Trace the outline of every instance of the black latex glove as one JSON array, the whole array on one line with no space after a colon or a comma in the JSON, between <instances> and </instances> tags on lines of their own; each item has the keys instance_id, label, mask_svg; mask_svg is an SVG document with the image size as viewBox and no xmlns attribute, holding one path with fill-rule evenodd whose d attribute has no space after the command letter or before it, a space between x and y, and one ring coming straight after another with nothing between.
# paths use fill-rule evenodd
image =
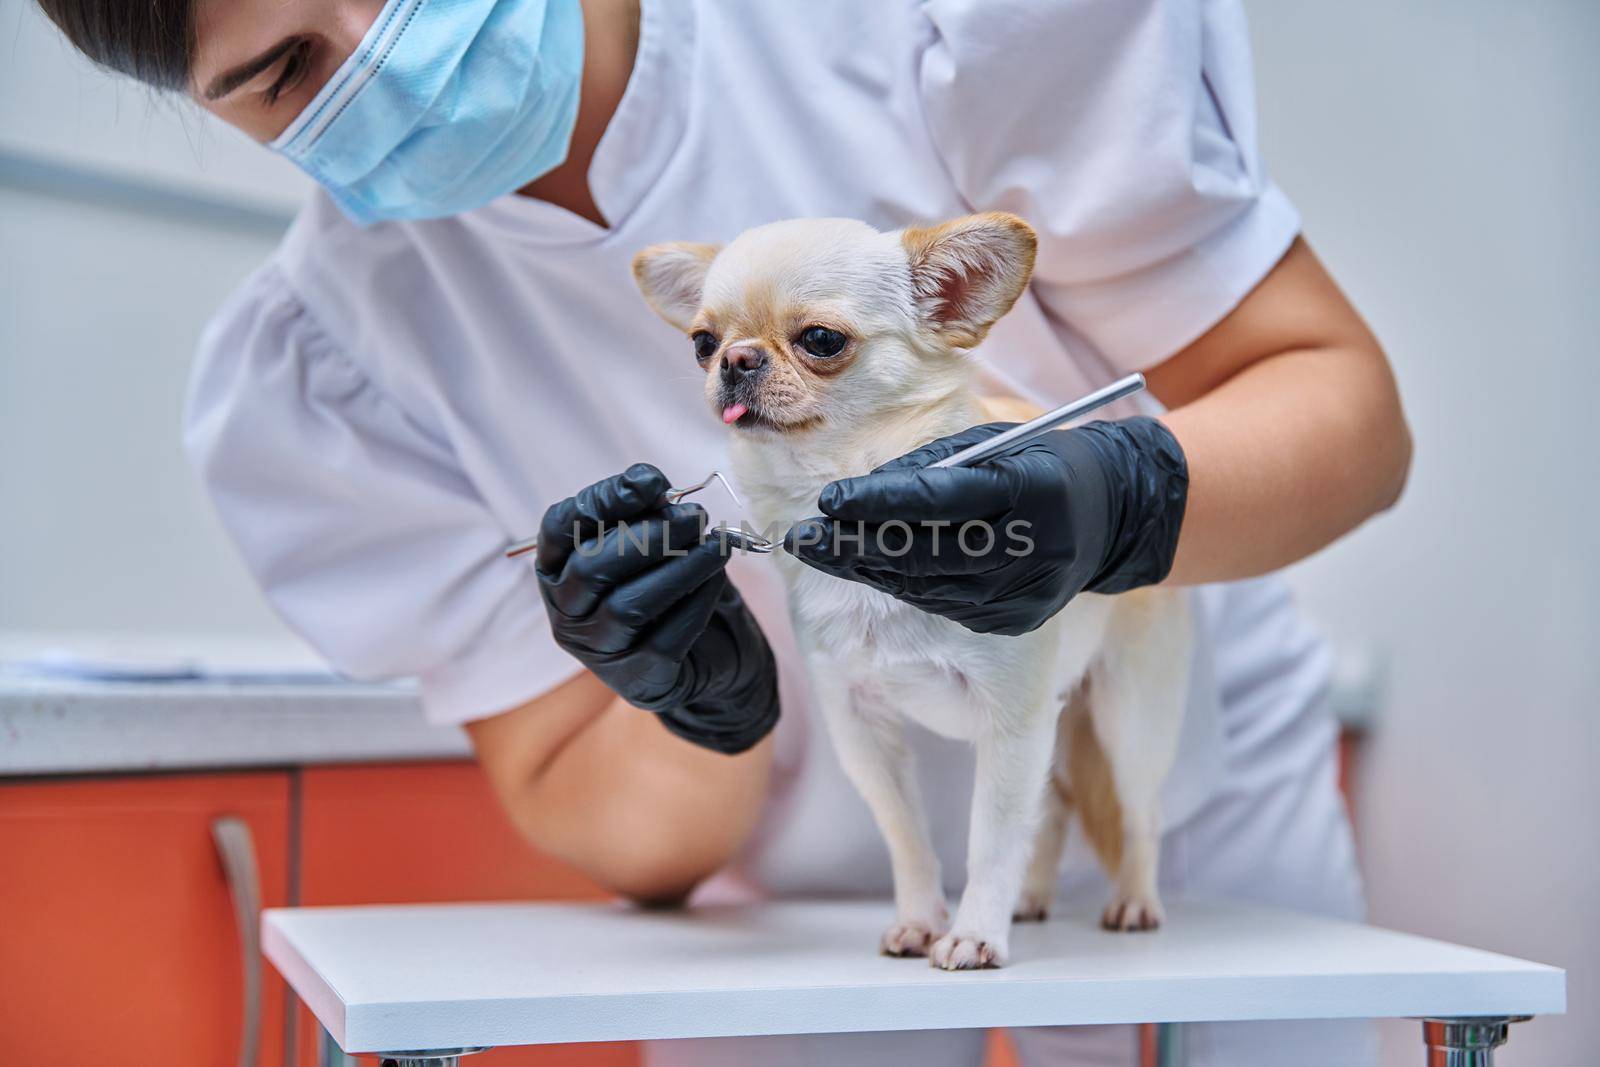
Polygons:
<instances>
[{"instance_id":1,"label":"black latex glove","mask_svg":"<svg viewBox=\"0 0 1600 1067\"><path fill-rule=\"evenodd\" d=\"M818 500L825 515L796 525L786 536L784 548L817 570L869 585L928 612L949 618L976 632L1016 635L1035 630L1080 592L1115 593L1161 581L1171 569L1186 501L1187 465L1179 443L1159 421L1142 417L1048 432L1019 449L971 467L927 469L927 465L1000 432L1013 424L987 424L932 442L865 475L827 484ZM986 525L961 531L962 525L974 519Z\"/></svg>"},{"instance_id":2,"label":"black latex glove","mask_svg":"<svg viewBox=\"0 0 1600 1067\"><path fill-rule=\"evenodd\" d=\"M637 463L623 473L597 483L547 509L541 525L535 568L557 642L628 703L655 713L670 731L700 746L731 755L748 749L770 732L779 715L776 660L758 624L724 571L728 556L717 539L705 539L705 512L696 505L662 505L661 498L671 484L655 466Z\"/></svg>"}]
</instances>

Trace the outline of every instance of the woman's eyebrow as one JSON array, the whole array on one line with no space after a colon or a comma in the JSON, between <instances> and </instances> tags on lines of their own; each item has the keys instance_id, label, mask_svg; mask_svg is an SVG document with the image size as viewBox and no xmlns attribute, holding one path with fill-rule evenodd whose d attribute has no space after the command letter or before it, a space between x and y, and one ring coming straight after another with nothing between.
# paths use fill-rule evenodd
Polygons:
<instances>
[{"instance_id":1,"label":"woman's eyebrow","mask_svg":"<svg viewBox=\"0 0 1600 1067\"><path fill-rule=\"evenodd\" d=\"M289 36L261 54L213 78L206 88L203 95L207 101L214 101L226 96L270 68L281 59L283 55L300 43L301 38Z\"/></svg>"}]
</instances>

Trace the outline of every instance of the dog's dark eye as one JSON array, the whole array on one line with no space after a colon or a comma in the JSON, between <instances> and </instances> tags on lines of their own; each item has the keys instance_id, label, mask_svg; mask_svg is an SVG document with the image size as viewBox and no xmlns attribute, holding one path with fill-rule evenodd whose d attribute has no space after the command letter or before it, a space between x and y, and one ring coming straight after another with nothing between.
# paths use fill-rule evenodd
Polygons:
<instances>
[{"instance_id":1,"label":"dog's dark eye","mask_svg":"<svg viewBox=\"0 0 1600 1067\"><path fill-rule=\"evenodd\" d=\"M720 343L717 337L706 331L699 331L691 335L697 360L703 362L711 358L715 353Z\"/></svg>"},{"instance_id":2,"label":"dog's dark eye","mask_svg":"<svg viewBox=\"0 0 1600 1067\"><path fill-rule=\"evenodd\" d=\"M828 358L838 355L844 348L848 340L844 334L825 327L813 326L804 330L799 337L799 343L811 355L820 358Z\"/></svg>"}]
</instances>

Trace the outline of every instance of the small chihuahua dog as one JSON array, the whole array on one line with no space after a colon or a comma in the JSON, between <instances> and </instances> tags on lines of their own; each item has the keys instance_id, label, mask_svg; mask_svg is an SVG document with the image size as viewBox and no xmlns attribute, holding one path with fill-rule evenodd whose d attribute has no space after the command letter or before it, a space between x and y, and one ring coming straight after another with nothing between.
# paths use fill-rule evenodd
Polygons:
<instances>
[{"instance_id":1,"label":"small chihuahua dog","mask_svg":"<svg viewBox=\"0 0 1600 1067\"><path fill-rule=\"evenodd\" d=\"M1101 924L1113 930L1151 930L1163 919L1157 888L1160 788L1174 758L1187 693L1192 637L1186 597L1168 589L1146 588L1112 597L1082 594L1043 626L1024 636L981 635L862 585L818 572L780 553L794 624L815 691L840 759L886 840L893 870L896 917L879 942L886 955L928 957L934 966L950 970L1000 966L1006 963L1011 922L1045 919L1053 899L1069 816L1075 809L1115 888ZM1017 400L980 400L973 391L973 349L1022 294L1032 270L1037 238L1026 222L1006 213L989 213L887 234L843 218L792 220L750 229L725 247L683 242L651 246L634 258L634 277L651 307L692 339L711 409L732 429L732 467L757 522L776 529L815 513L820 490L831 481L861 474L935 439L986 421L1026 419L1036 413ZM966 888L951 922L904 732L906 720L977 746Z\"/></svg>"}]
</instances>

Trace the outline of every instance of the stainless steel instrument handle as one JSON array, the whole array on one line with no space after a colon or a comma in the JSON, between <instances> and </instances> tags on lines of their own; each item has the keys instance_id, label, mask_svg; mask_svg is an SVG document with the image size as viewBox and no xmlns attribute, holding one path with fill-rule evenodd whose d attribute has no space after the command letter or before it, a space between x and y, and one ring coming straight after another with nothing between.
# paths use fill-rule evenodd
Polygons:
<instances>
[{"instance_id":1,"label":"stainless steel instrument handle","mask_svg":"<svg viewBox=\"0 0 1600 1067\"><path fill-rule=\"evenodd\" d=\"M974 465L986 459L1008 452L1061 425L1145 388L1145 377L1140 373L1133 373L1089 394L951 455L928 465L932 468L962 467Z\"/></svg>"},{"instance_id":2,"label":"stainless steel instrument handle","mask_svg":"<svg viewBox=\"0 0 1600 1067\"><path fill-rule=\"evenodd\" d=\"M262 955L260 939L261 896L259 870L251 832L247 823L239 817L229 815L216 817L211 824L211 830L232 900L241 949L242 993L243 1002L241 1042L238 1055L238 1067L256 1067L258 1062L262 1019Z\"/></svg>"}]
</instances>

